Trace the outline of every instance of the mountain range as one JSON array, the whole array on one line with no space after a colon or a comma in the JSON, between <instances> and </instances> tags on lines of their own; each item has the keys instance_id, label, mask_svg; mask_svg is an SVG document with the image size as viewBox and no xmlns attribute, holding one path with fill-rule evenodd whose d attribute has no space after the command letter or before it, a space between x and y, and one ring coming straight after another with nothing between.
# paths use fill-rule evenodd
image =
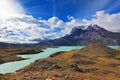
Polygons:
<instances>
[{"instance_id":1,"label":"mountain range","mask_svg":"<svg viewBox=\"0 0 120 80\"><path fill-rule=\"evenodd\" d=\"M66 35L63 37L52 40L45 40L39 43L42 45L48 45L63 46L71 46L82 45L86 45L92 43L98 43L106 45L120 45L120 33L118 32L112 32L105 29L97 25L90 25L86 28L85 26L80 26L76 27L71 30L70 34Z\"/></svg>"}]
</instances>

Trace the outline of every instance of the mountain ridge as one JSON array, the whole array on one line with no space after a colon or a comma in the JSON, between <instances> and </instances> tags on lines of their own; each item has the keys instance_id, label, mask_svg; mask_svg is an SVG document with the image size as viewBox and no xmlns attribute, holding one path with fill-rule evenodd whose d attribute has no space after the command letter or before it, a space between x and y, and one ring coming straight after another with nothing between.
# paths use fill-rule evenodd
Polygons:
<instances>
[{"instance_id":1,"label":"mountain ridge","mask_svg":"<svg viewBox=\"0 0 120 80\"><path fill-rule=\"evenodd\" d=\"M57 39L51 40L47 40L40 43L41 44L46 44L50 45L47 43L51 43L51 45L62 46L71 46L86 45L92 43L96 43L108 45L120 45L120 33L118 32L112 32L105 29L97 25L90 25L86 28L83 27L85 26L82 26L76 27L72 29L69 35L64 35L66 36Z\"/></svg>"}]
</instances>

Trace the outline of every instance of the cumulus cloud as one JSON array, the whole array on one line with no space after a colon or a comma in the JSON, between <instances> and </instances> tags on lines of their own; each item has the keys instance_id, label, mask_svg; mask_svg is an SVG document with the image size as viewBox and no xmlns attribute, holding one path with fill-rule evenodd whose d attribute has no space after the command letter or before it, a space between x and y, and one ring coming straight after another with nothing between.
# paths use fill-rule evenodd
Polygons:
<instances>
[{"instance_id":1,"label":"cumulus cloud","mask_svg":"<svg viewBox=\"0 0 120 80\"><path fill-rule=\"evenodd\" d=\"M71 20L75 18L72 16L67 16L68 20Z\"/></svg>"},{"instance_id":2,"label":"cumulus cloud","mask_svg":"<svg viewBox=\"0 0 120 80\"><path fill-rule=\"evenodd\" d=\"M96 24L100 25L102 27L111 31L120 31L120 13L112 14L105 13L104 11L100 11L96 12L96 13L91 20L84 19L82 20L76 19L72 16L67 16L68 20L69 21L65 22L57 17L52 17L47 20L39 19L35 19L33 16L29 15L26 14L23 7L21 6L17 0L1 0L0 7L0 42L21 43L37 43L37 40L50 39L58 38L70 33L71 29L77 26L85 25Z\"/></svg>"},{"instance_id":3,"label":"cumulus cloud","mask_svg":"<svg viewBox=\"0 0 120 80\"><path fill-rule=\"evenodd\" d=\"M19 4L17 0L0 0L0 16L1 16L5 17L3 18L16 15L21 14L25 14L24 8Z\"/></svg>"},{"instance_id":4,"label":"cumulus cloud","mask_svg":"<svg viewBox=\"0 0 120 80\"><path fill-rule=\"evenodd\" d=\"M92 16L94 17L90 20L84 19L82 21L83 24L96 24L110 31L115 32L119 32L120 30L120 13L112 14L106 13L103 11L97 11L95 15Z\"/></svg>"},{"instance_id":5,"label":"cumulus cloud","mask_svg":"<svg viewBox=\"0 0 120 80\"><path fill-rule=\"evenodd\" d=\"M110 31L119 31L120 29L119 25L120 25L119 21L120 19L120 13L114 14L110 14L106 13L103 11L98 11L93 17L91 20L84 19L82 20L76 19L73 17L67 17L69 18L68 20L70 21L66 22L65 22L56 17L49 18L48 20L41 20L43 19L38 20L29 15L25 15L21 14L21 15L7 18L1 19L0 17L0 41L3 42L12 42L29 43L36 43L39 38L39 40L46 39L51 39L58 38L70 33L71 29L77 26L85 25L96 24L97 24L106 29Z\"/></svg>"},{"instance_id":6,"label":"cumulus cloud","mask_svg":"<svg viewBox=\"0 0 120 80\"><path fill-rule=\"evenodd\" d=\"M26 14L23 7L19 4L18 0L1 0L0 3L0 42L9 42L24 43L30 43L28 42L32 43L31 42L35 43L37 41L32 41L37 38L37 39L40 38L38 39L43 39L42 35L44 35L43 33L49 30L47 29L39 27L41 26L41 22L40 21L35 19L31 16L30 15L26 15Z\"/></svg>"},{"instance_id":7,"label":"cumulus cloud","mask_svg":"<svg viewBox=\"0 0 120 80\"><path fill-rule=\"evenodd\" d=\"M41 27L43 23L42 23L38 20L35 19L31 16L25 15L23 15L19 17L18 16L14 17L16 16L10 18L4 19L0 19L0 24L1 22L0 27L0 41L6 41L7 40L11 42L13 39L13 42L19 42L24 43L25 41L25 43L30 41L30 42L35 39L43 39L44 37L45 32L49 31L49 29L45 28L43 28ZM4 40L3 39L4 37Z\"/></svg>"},{"instance_id":8,"label":"cumulus cloud","mask_svg":"<svg viewBox=\"0 0 120 80\"><path fill-rule=\"evenodd\" d=\"M74 27L82 25L80 20L79 19L75 19L75 18L71 16L72 17L68 17L68 20L70 21L66 22L65 22L61 20L57 17L52 17L47 20L39 20L44 23L44 24L49 26L50 31L52 31L52 32L56 30L54 29L57 29L57 33L60 35L56 35L56 37L59 36L57 37L63 36L70 33L71 29Z\"/></svg>"},{"instance_id":9,"label":"cumulus cloud","mask_svg":"<svg viewBox=\"0 0 120 80\"><path fill-rule=\"evenodd\" d=\"M65 26L66 25L63 21L56 17L51 17L53 18L48 19L47 24L48 22L48 25L54 28L61 28Z\"/></svg>"},{"instance_id":10,"label":"cumulus cloud","mask_svg":"<svg viewBox=\"0 0 120 80\"><path fill-rule=\"evenodd\" d=\"M120 13L111 14L107 13L104 12L106 11L97 11L93 16L92 14L92 18L90 20L86 19L79 20L81 19L76 19L72 16L67 16L67 17L69 21L67 22L65 22L56 17L53 17L45 21L45 23L51 27L51 29L58 28L63 28L60 33L62 34L63 32L63 36L65 34L69 34L72 28L79 26L85 26L86 27L91 24L96 24L106 29L107 30L114 32L119 32L120 30L120 21L119 23L120 19Z\"/></svg>"}]
</instances>

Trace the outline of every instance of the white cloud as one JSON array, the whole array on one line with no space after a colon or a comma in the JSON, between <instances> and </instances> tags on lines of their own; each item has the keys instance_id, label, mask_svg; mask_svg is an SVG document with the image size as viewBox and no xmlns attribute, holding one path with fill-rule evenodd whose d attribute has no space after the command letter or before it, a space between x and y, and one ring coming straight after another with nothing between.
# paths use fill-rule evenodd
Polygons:
<instances>
[{"instance_id":1,"label":"white cloud","mask_svg":"<svg viewBox=\"0 0 120 80\"><path fill-rule=\"evenodd\" d=\"M84 24L96 24L110 31L111 31L115 32L120 31L120 13L112 14L106 13L103 11L97 11L95 15L92 16L94 17L90 20L85 19L81 22Z\"/></svg>"},{"instance_id":2,"label":"white cloud","mask_svg":"<svg viewBox=\"0 0 120 80\"><path fill-rule=\"evenodd\" d=\"M73 16L67 16L68 20L76 19L73 17Z\"/></svg>"},{"instance_id":3,"label":"white cloud","mask_svg":"<svg viewBox=\"0 0 120 80\"><path fill-rule=\"evenodd\" d=\"M120 29L120 13L112 14L105 13L104 11L98 11L91 20L83 19L84 20L75 19L74 17L70 16L68 16L68 22L65 22L56 17L49 18L48 20L42 20L41 18L38 20L34 18L30 15L27 15L24 10L24 8L16 1L18 0L1 0L0 7L0 42L23 43L36 43L35 39L36 40L41 39L52 38L50 39L58 38L67 34L69 34L72 28L77 26L93 24L97 24L104 28L109 30L112 31L119 31Z\"/></svg>"},{"instance_id":4,"label":"white cloud","mask_svg":"<svg viewBox=\"0 0 120 80\"><path fill-rule=\"evenodd\" d=\"M25 14L24 8L16 1L18 0L0 0L0 16L5 18L6 17L12 16L20 14Z\"/></svg>"},{"instance_id":5,"label":"white cloud","mask_svg":"<svg viewBox=\"0 0 120 80\"><path fill-rule=\"evenodd\" d=\"M20 41L24 42L28 42L31 41L35 39L43 39L44 37L45 32L49 31L50 30L46 28L42 28L42 24L44 23L38 22L40 21L35 19L31 16L25 15L24 16L18 17L13 17L6 19L0 19L0 24L1 22L0 27L0 41L3 41L3 37L5 41L5 37L7 41L8 40L13 40L15 42L22 42Z\"/></svg>"},{"instance_id":6,"label":"white cloud","mask_svg":"<svg viewBox=\"0 0 120 80\"><path fill-rule=\"evenodd\" d=\"M34 19L32 16L28 15L26 15L26 14L23 7L21 6L17 0L1 0L0 3L0 42L14 42L25 43L34 42L32 43L36 42L31 40L37 39L40 38L38 39L43 39L43 35L45 34L42 34L48 30L49 29L43 28L40 27L42 23L38 20Z\"/></svg>"},{"instance_id":7,"label":"white cloud","mask_svg":"<svg viewBox=\"0 0 120 80\"><path fill-rule=\"evenodd\" d=\"M53 28L65 28L63 27L67 25L63 22L63 21L56 17L51 17L53 18L48 19L47 23L49 23L47 24Z\"/></svg>"},{"instance_id":8,"label":"white cloud","mask_svg":"<svg viewBox=\"0 0 120 80\"><path fill-rule=\"evenodd\" d=\"M68 20L70 21L66 22L65 22L56 17L49 18L48 20L45 20L41 21L48 25L50 26L51 30L57 28L61 28L62 29L60 33L66 35L64 34L69 34L69 33L73 27L80 26L81 25L81 21L77 19L73 18L75 17L69 16L68 15Z\"/></svg>"},{"instance_id":9,"label":"white cloud","mask_svg":"<svg viewBox=\"0 0 120 80\"><path fill-rule=\"evenodd\" d=\"M52 38L50 39L58 38L65 35L70 33L71 29L77 26L85 25L96 24L97 24L106 29L112 31L119 31L120 29L119 25L120 25L119 21L120 19L120 13L114 14L110 14L106 13L103 11L98 11L93 17L91 20L84 19L82 20L76 19L73 17L67 22L65 22L56 17L49 18L48 20L37 20L31 16L29 15L24 15L19 14L19 16L17 16L1 19L0 17L0 41L3 42L12 42L29 43L36 43L35 39L41 39ZM56 28L59 31L55 31Z\"/></svg>"}]
</instances>

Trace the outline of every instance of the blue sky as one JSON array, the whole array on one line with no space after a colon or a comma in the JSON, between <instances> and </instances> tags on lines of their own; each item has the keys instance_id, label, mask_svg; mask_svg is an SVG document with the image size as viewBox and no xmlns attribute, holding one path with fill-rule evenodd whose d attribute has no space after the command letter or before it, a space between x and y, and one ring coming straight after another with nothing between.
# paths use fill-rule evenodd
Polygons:
<instances>
[{"instance_id":1,"label":"blue sky","mask_svg":"<svg viewBox=\"0 0 120 80\"><path fill-rule=\"evenodd\" d=\"M0 0L0 42L23 43L36 43L36 40L51 39L59 38L65 36L65 35L70 34L70 32L74 27L83 26L87 27L87 26L92 24L96 24L105 29L114 32L120 32L120 0Z\"/></svg>"},{"instance_id":2,"label":"blue sky","mask_svg":"<svg viewBox=\"0 0 120 80\"><path fill-rule=\"evenodd\" d=\"M42 17L43 19L47 19L53 16L55 16L65 21L67 20L67 16L74 16L75 18L84 19L82 18L91 19L91 15L95 14L97 10L98 11L103 10L107 13L110 13L111 14L120 12L120 0L20 0L20 1L24 7L27 13L28 14L29 14L35 17L36 18Z\"/></svg>"}]
</instances>

